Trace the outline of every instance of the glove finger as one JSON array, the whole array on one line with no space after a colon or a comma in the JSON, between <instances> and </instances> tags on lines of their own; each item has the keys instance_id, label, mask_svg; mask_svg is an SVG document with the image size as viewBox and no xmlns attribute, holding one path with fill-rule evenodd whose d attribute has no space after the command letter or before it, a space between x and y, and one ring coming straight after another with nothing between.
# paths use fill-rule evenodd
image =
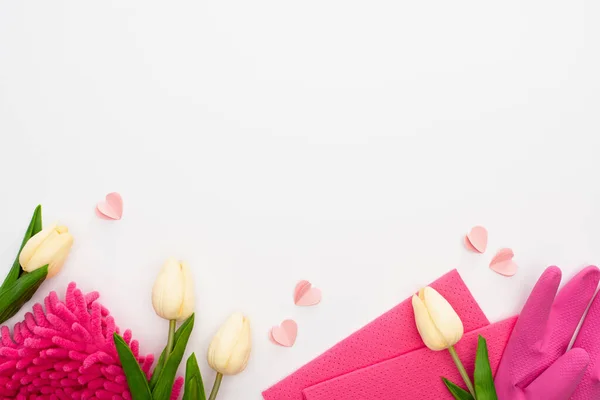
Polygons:
<instances>
[{"instance_id":1,"label":"glove finger","mask_svg":"<svg viewBox=\"0 0 600 400\"><path fill-rule=\"evenodd\" d=\"M600 330L600 296L597 294L592 303L580 330L573 345L574 348L581 348L588 352L590 359L590 365L585 374L580 385L573 396L573 400L585 399L600 398L600 343L598 339L598 333Z\"/></svg>"},{"instance_id":2,"label":"glove finger","mask_svg":"<svg viewBox=\"0 0 600 400\"><path fill-rule=\"evenodd\" d=\"M577 348L568 352L562 356L525 389L526 399L562 400L569 399L579 384L586 370L589 363L589 355L585 350Z\"/></svg>"},{"instance_id":3,"label":"glove finger","mask_svg":"<svg viewBox=\"0 0 600 400\"><path fill-rule=\"evenodd\" d=\"M548 319L550 315L551 310L561 279L561 270L555 266L551 266L545 270L538 280L527 300L520 315L509 344L516 345L523 348L513 349L518 353L533 349L534 345L542 340L545 336Z\"/></svg>"},{"instance_id":4,"label":"glove finger","mask_svg":"<svg viewBox=\"0 0 600 400\"><path fill-rule=\"evenodd\" d=\"M585 268L569 281L559 292L553 304L551 313L548 322L548 327L551 328L551 334L545 343L553 348L545 349L550 352L555 352L556 356L564 354L586 309L593 297L600 280L600 270L595 266L590 266Z\"/></svg>"},{"instance_id":5,"label":"glove finger","mask_svg":"<svg viewBox=\"0 0 600 400\"><path fill-rule=\"evenodd\" d=\"M551 266L544 271L536 283L527 300L519 317L506 348L496 376L496 385L508 387L526 387L546 369L558 356L548 360L546 354L540 351L540 347L546 337L548 319L561 279L561 270L557 267Z\"/></svg>"}]
</instances>

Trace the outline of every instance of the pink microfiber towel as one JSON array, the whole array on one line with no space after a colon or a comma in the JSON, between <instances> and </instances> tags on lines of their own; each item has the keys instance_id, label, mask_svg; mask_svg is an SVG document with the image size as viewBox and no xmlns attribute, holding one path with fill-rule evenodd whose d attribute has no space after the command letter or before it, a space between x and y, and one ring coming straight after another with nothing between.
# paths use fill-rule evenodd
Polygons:
<instances>
[{"instance_id":1,"label":"pink microfiber towel","mask_svg":"<svg viewBox=\"0 0 600 400\"><path fill-rule=\"evenodd\" d=\"M280 382L263 392L264 400L303 400L303 389L357 370L416 350L424 347L415 325L411 302L409 298L339 343ZM430 285L448 300L463 321L465 333L487 326L489 322L455 269Z\"/></svg>"},{"instance_id":2,"label":"pink microfiber towel","mask_svg":"<svg viewBox=\"0 0 600 400\"><path fill-rule=\"evenodd\" d=\"M112 316L97 300L99 296L98 291L84 294L72 282L68 287L65 300L61 301L55 292L51 292L44 300L45 309L41 304L34 304L32 313L26 313L24 321L15 323L12 336L7 326L1 326L0 363L0 399L36 400L101 399L132 399L113 341L113 332L120 332ZM132 339L131 330L125 330L122 335L138 360L143 371L150 377L150 370L154 360L152 355L143 356L139 354L139 343ZM184 381L180 377L173 387L172 398L177 399Z\"/></svg>"},{"instance_id":3,"label":"pink microfiber towel","mask_svg":"<svg viewBox=\"0 0 600 400\"><path fill-rule=\"evenodd\" d=\"M442 376L463 387L464 385L456 367L447 351L436 352L424 348L339 377L308 388L304 390L305 400L396 400L401 399L422 400L453 400L452 396L441 380ZM478 335L482 335L487 341L491 368L494 374L497 369L504 349L516 321L515 317L467 333L455 347L468 372L472 377L477 346Z\"/></svg>"}]
</instances>

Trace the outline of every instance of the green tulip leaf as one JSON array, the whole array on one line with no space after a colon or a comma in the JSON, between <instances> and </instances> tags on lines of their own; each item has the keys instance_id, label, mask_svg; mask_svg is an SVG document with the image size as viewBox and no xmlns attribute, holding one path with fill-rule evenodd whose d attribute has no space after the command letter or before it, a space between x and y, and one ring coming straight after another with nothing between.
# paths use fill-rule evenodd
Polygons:
<instances>
[{"instance_id":1,"label":"green tulip leaf","mask_svg":"<svg viewBox=\"0 0 600 400\"><path fill-rule=\"evenodd\" d=\"M160 356L156 366L154 370L149 384L152 391L153 391L157 383L164 364L164 360L166 349L166 347L164 348ZM191 323L193 327L193 315L185 321L176 331L174 337L174 347L176 346L181 336L183 331L187 329L187 328Z\"/></svg>"},{"instance_id":2,"label":"green tulip leaf","mask_svg":"<svg viewBox=\"0 0 600 400\"><path fill-rule=\"evenodd\" d=\"M475 394L478 400L498 400L497 396L489 360L487 345L485 338L480 335L479 334L477 351L476 355L474 376Z\"/></svg>"},{"instance_id":3,"label":"green tulip leaf","mask_svg":"<svg viewBox=\"0 0 600 400\"><path fill-rule=\"evenodd\" d=\"M11 284L0 290L0 323L4 322L16 314L21 309L24 304L30 300L41 284L45 281L48 271L48 265L46 265L30 273L25 273L18 279Z\"/></svg>"},{"instance_id":4,"label":"green tulip leaf","mask_svg":"<svg viewBox=\"0 0 600 400\"><path fill-rule=\"evenodd\" d=\"M30 238L39 232L42 228L42 212L41 205L38 205L34 211L32 218L26 232L18 253L14 262L9 272L4 281L0 287L0 292L13 283L22 275L23 271L20 265L19 261L19 257L22 250L25 245Z\"/></svg>"},{"instance_id":5,"label":"green tulip leaf","mask_svg":"<svg viewBox=\"0 0 600 400\"><path fill-rule=\"evenodd\" d=\"M147 378L129 347L122 337L114 332L113 337L114 341L126 378L133 400L152 400L152 395L148 385Z\"/></svg>"},{"instance_id":6,"label":"green tulip leaf","mask_svg":"<svg viewBox=\"0 0 600 400\"><path fill-rule=\"evenodd\" d=\"M450 392L456 400L474 400L473 396L467 391L466 391L452 382L445 378L441 378L446 386Z\"/></svg>"},{"instance_id":7,"label":"green tulip leaf","mask_svg":"<svg viewBox=\"0 0 600 400\"><path fill-rule=\"evenodd\" d=\"M152 390L153 400L160 400L169 399L175 379L178 367L182 359L190 336L193 329L194 319L194 313L180 328L181 333L175 343L173 350L170 355L167 356L166 363L162 369L159 372L158 380L155 387Z\"/></svg>"},{"instance_id":8,"label":"green tulip leaf","mask_svg":"<svg viewBox=\"0 0 600 400\"><path fill-rule=\"evenodd\" d=\"M201 374L196 358L195 353L192 353L188 359L186 365L185 386L183 400L206 400L205 391Z\"/></svg>"},{"instance_id":9,"label":"green tulip leaf","mask_svg":"<svg viewBox=\"0 0 600 400\"><path fill-rule=\"evenodd\" d=\"M198 380L194 375L188 382L186 378L184 397L183 395L183 400L205 400L206 398L203 393L199 391Z\"/></svg>"}]
</instances>

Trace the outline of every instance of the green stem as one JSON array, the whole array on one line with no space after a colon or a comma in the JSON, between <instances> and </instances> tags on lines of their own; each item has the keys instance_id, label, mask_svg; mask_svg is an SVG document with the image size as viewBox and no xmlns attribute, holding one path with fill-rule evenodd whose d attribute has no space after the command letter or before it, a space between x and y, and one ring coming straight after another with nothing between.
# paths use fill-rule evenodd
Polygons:
<instances>
[{"instance_id":1,"label":"green stem","mask_svg":"<svg viewBox=\"0 0 600 400\"><path fill-rule=\"evenodd\" d=\"M221 373L217 373L209 399L210 400L215 400L220 387L223 376Z\"/></svg>"},{"instance_id":2,"label":"green stem","mask_svg":"<svg viewBox=\"0 0 600 400\"><path fill-rule=\"evenodd\" d=\"M173 350L174 344L174 339L176 328L176 320L170 320L169 323L169 327L168 342L167 344L165 356L163 362L163 368L166 364L169 356Z\"/></svg>"},{"instance_id":3,"label":"green stem","mask_svg":"<svg viewBox=\"0 0 600 400\"><path fill-rule=\"evenodd\" d=\"M448 349L451 355L454 362L457 367L462 378L473 398L476 399L475 391L472 384L470 379L456 351L452 345Z\"/></svg>"}]
</instances>

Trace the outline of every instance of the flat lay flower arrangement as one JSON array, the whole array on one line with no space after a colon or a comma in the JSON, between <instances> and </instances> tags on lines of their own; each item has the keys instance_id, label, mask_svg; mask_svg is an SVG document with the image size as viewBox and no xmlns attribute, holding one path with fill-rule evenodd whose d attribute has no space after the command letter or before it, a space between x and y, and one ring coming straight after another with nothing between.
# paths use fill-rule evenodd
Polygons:
<instances>
[{"instance_id":1,"label":"flat lay flower arrangement","mask_svg":"<svg viewBox=\"0 0 600 400\"><path fill-rule=\"evenodd\" d=\"M593 265L585 268L557 293L561 279L561 271L556 267L550 267L543 273L525 305L506 347L498 369L495 383L488 356L488 351L485 338L479 335L472 381L453 346L462 338L464 332L462 322L450 304L434 289L427 287L411 298L417 329L427 347L433 351L448 350L468 391L445 378L441 379L456 400L535 399L566 399L570 398L593 399L600 398L600 388L599 379L600 367L597 363L599 352L597 329L600 323L598 312L600 297L595 295L600 279L600 270ZM510 257L503 261L511 264L514 255L510 249ZM578 326L585 316L581 329L577 331ZM498 259L498 253L491 262Z\"/></svg>"},{"instance_id":2,"label":"flat lay flower arrangement","mask_svg":"<svg viewBox=\"0 0 600 400\"><path fill-rule=\"evenodd\" d=\"M558 267L549 267L538 280L518 317L490 324L473 299L456 271L449 273L357 332L263 394L266 400L292 399L319 400L393 400L401 398L451 398L462 400L600 399L600 296L596 295L600 274L598 267L590 266L585 268L559 290L562 274ZM194 328L195 315L194 284L188 263L172 258L165 262L149 292L154 311L164 320L165 346L157 361L152 354L144 355L129 329L121 330L107 308L100 303L98 292L83 293L74 283L68 284L63 301L54 290L39 304L34 304L22 321L0 329L0 398L24 400L69 399L199 400L216 399L225 376L235 375L244 371L250 359L252 345L250 320L240 312L230 315L214 336L206 353L207 364L217 373L211 391L206 390L195 351L185 361L184 376L177 376ZM41 206L34 211L15 260L0 288L0 319L4 323L26 305L43 282L59 273L75 241L67 228L57 224L43 228ZM292 348L299 328L294 320L287 320L271 329L268 336L273 344ZM294 304L313 307L321 302L321 290L301 280L294 290ZM512 249L499 249L490 264L490 270L511 277L517 270ZM482 254L487 246L487 230L477 226L466 236L465 245L472 251ZM98 210L117 221L122 215L122 197L111 194ZM420 348L412 331L425 346ZM403 320L410 314L412 322Z\"/></svg>"},{"instance_id":3,"label":"flat lay flower arrangement","mask_svg":"<svg viewBox=\"0 0 600 400\"><path fill-rule=\"evenodd\" d=\"M151 298L156 314L168 321L166 345L153 369L154 355L140 355L139 342L133 339L131 330L121 331L107 309L98 302L99 294L95 292L85 294L72 282L67 289L65 298L62 302L54 291L45 298L44 304L34 304L32 312L25 313L25 320L15 324L11 333L7 326L2 326L0 353L0 398L33 399L112 399L155 400L178 399L181 393L186 400L205 400L207 396L195 353L189 356L185 365L185 377L176 377L194 326L194 287L188 263L169 258L155 280ZM16 314L31 298L43 282L60 272L73 244L73 238L66 227L55 224L43 229L40 205L35 210L15 260L0 289L0 317L2 323ZM234 313L224 323L213 338L207 353L208 365L216 371L216 378L208 399L216 400L224 375L237 375L246 368L252 348L249 319L240 313Z\"/></svg>"},{"instance_id":4,"label":"flat lay flower arrangement","mask_svg":"<svg viewBox=\"0 0 600 400\"><path fill-rule=\"evenodd\" d=\"M528 297L520 315L490 323L455 269L451 271L374 320L263 392L264 400L396 400L400 399L521 400L600 400L600 297L597 293L600 271L595 265L584 268L559 290L563 273L558 267L551 266L544 271ZM514 260L515 252L509 248L500 248L489 262L490 270L508 278L520 269ZM464 241L466 249L477 254L485 254L489 232L478 225L467 234Z\"/></svg>"},{"instance_id":5,"label":"flat lay flower arrangement","mask_svg":"<svg viewBox=\"0 0 600 400\"><path fill-rule=\"evenodd\" d=\"M548 267L538 281L530 295L513 330L497 369L495 382L490 365L485 339L480 335L476 354L473 384L453 347L463 336L463 328L460 319L448 302L433 289L428 287L420 291L412 300L417 328L426 346L433 351L448 350L458 369L468 391L442 377L444 383L454 398L459 400L518 399L600 399L600 350L598 332L600 325L600 296L595 296L600 278L600 270L593 265L585 268L558 290L562 274L558 267Z\"/></svg>"}]
</instances>

